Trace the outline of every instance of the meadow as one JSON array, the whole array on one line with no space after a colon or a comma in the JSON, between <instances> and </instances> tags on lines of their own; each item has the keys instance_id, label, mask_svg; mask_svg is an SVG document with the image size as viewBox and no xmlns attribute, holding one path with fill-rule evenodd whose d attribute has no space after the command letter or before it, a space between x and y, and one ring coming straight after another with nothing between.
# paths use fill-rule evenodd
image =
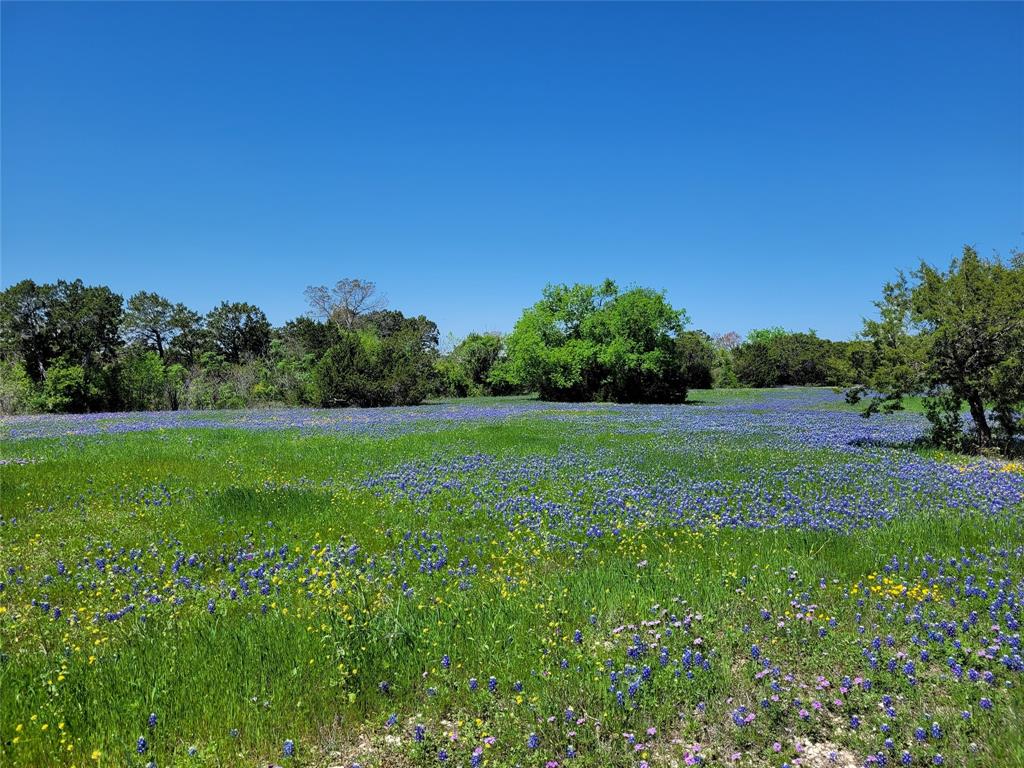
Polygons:
<instances>
[{"instance_id":1,"label":"meadow","mask_svg":"<svg viewBox=\"0 0 1024 768\"><path fill-rule=\"evenodd\" d=\"M1024 766L1024 665L1020 625L1024 615L1024 466L916 449L927 422L915 411L862 419L828 389L693 391L692 404L675 406L577 405L497 398L373 410L281 410L22 416L0 422L0 764L12 766L521 766L525 768L708 766Z\"/></svg>"}]
</instances>

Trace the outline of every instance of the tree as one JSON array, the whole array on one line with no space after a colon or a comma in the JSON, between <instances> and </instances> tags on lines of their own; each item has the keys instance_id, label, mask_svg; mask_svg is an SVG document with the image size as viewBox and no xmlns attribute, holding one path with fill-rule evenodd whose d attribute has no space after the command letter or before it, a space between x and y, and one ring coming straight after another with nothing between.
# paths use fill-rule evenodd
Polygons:
<instances>
[{"instance_id":1,"label":"tree","mask_svg":"<svg viewBox=\"0 0 1024 768\"><path fill-rule=\"evenodd\" d=\"M378 293L374 282L357 279L346 278L338 281L333 287L321 286L308 286L304 294L315 318L336 323L341 329L354 330L360 315L385 309L387 299Z\"/></svg>"},{"instance_id":2,"label":"tree","mask_svg":"<svg viewBox=\"0 0 1024 768\"><path fill-rule=\"evenodd\" d=\"M25 370L36 383L45 377L47 367L53 356L53 341L50 323L50 311L53 287L48 285L37 285L33 280L23 280L0 293L0 352L7 360L18 359L24 362Z\"/></svg>"},{"instance_id":3,"label":"tree","mask_svg":"<svg viewBox=\"0 0 1024 768\"><path fill-rule=\"evenodd\" d=\"M504 355L504 341L500 334L492 333L469 333L452 351L451 356L465 373L467 380L476 394L489 393L493 388L490 379L491 372Z\"/></svg>"},{"instance_id":4,"label":"tree","mask_svg":"<svg viewBox=\"0 0 1024 768\"><path fill-rule=\"evenodd\" d=\"M236 302L232 303L223 302L206 316L206 324L215 350L229 362L234 363L265 355L269 350L271 327L264 313L258 307L245 303Z\"/></svg>"},{"instance_id":5,"label":"tree","mask_svg":"<svg viewBox=\"0 0 1024 768\"><path fill-rule=\"evenodd\" d=\"M710 389L714 384L714 378L713 373L716 362L716 349L710 336L702 331L684 331L676 337L678 353L683 365L683 375L688 387L698 389Z\"/></svg>"},{"instance_id":6,"label":"tree","mask_svg":"<svg viewBox=\"0 0 1024 768\"><path fill-rule=\"evenodd\" d=\"M752 331L744 342L733 350L736 374L741 382L749 386L758 387L820 385L827 383L829 374L826 363L831 354L832 342L818 337L812 332L804 333L790 333L778 328Z\"/></svg>"},{"instance_id":7,"label":"tree","mask_svg":"<svg viewBox=\"0 0 1024 768\"><path fill-rule=\"evenodd\" d=\"M182 317L180 313L190 311L181 305L176 306L158 294L144 291L140 291L129 298L123 324L124 335L130 340L155 350L162 360L165 355L165 350L170 340L179 330L177 322Z\"/></svg>"},{"instance_id":8,"label":"tree","mask_svg":"<svg viewBox=\"0 0 1024 768\"><path fill-rule=\"evenodd\" d=\"M23 366L14 361L0 360L0 414L5 415L19 413L33 409L34 401L34 390L33 383Z\"/></svg>"},{"instance_id":9,"label":"tree","mask_svg":"<svg viewBox=\"0 0 1024 768\"><path fill-rule=\"evenodd\" d=\"M599 399L623 402L671 402L685 399L687 385L684 362L676 338L682 331L686 318L684 311L671 308L663 294L640 287L623 292L608 279L601 285L547 286L539 303L525 310L507 341L507 358L492 372L492 381L518 387L537 389L544 399L585 401Z\"/></svg>"},{"instance_id":10,"label":"tree","mask_svg":"<svg viewBox=\"0 0 1024 768\"><path fill-rule=\"evenodd\" d=\"M203 316L180 303L174 306L171 318L171 326L173 330L173 336L168 346L167 355L168 359L185 365L194 365L203 351L208 350L211 345L210 334L206 328Z\"/></svg>"},{"instance_id":11,"label":"tree","mask_svg":"<svg viewBox=\"0 0 1024 768\"><path fill-rule=\"evenodd\" d=\"M325 407L357 406L364 407L419 404L433 389L434 361L437 354L423 348L421 333L414 322L382 338L372 329L340 332L338 339L316 365L312 373L311 392L314 402Z\"/></svg>"},{"instance_id":12,"label":"tree","mask_svg":"<svg viewBox=\"0 0 1024 768\"><path fill-rule=\"evenodd\" d=\"M81 365L87 377L103 363L113 363L121 346L120 325L123 314L123 298L105 286L85 286L81 279L73 282L59 281L53 286L50 302L50 323L55 355Z\"/></svg>"},{"instance_id":13,"label":"tree","mask_svg":"<svg viewBox=\"0 0 1024 768\"><path fill-rule=\"evenodd\" d=\"M90 394L83 366L70 364L62 358L53 362L43 383L41 403L48 412L83 412L89 409Z\"/></svg>"},{"instance_id":14,"label":"tree","mask_svg":"<svg viewBox=\"0 0 1024 768\"><path fill-rule=\"evenodd\" d=\"M407 332L411 333L419 339L420 345L424 351L436 350L439 342L439 331L435 323L422 315L414 317L407 317L399 311L391 310L376 310L362 315L359 319L359 326L373 331L381 338L387 338L400 333Z\"/></svg>"},{"instance_id":15,"label":"tree","mask_svg":"<svg viewBox=\"0 0 1024 768\"><path fill-rule=\"evenodd\" d=\"M121 405L129 410L149 410L164 407L167 399L166 384L166 371L160 355L155 351L136 348L126 354L120 366Z\"/></svg>"},{"instance_id":16,"label":"tree","mask_svg":"<svg viewBox=\"0 0 1024 768\"><path fill-rule=\"evenodd\" d=\"M729 331L714 338L713 342L716 348L730 351L736 348L742 341L741 336L734 331Z\"/></svg>"},{"instance_id":17,"label":"tree","mask_svg":"<svg viewBox=\"0 0 1024 768\"><path fill-rule=\"evenodd\" d=\"M865 320L864 336L872 342L874 372L868 387L851 390L850 399L856 403L870 388L875 394L869 398L864 415L901 409L904 396L922 393L936 441L958 446L963 438L959 415L966 402L972 420L976 442L983 448L992 444L994 435L986 404L990 405L1001 430L1004 448L1010 448L1020 427L1021 406L1024 401L1024 256L1016 252L1008 264L999 259L983 260L971 246L964 246L961 258L954 258L945 273L923 262L910 278L901 273L898 280L885 286L882 299L877 304L880 318Z\"/></svg>"},{"instance_id":18,"label":"tree","mask_svg":"<svg viewBox=\"0 0 1024 768\"><path fill-rule=\"evenodd\" d=\"M608 334L602 340L600 332L595 341L604 342L598 357L605 376L598 399L618 402L675 402L685 400L688 384L686 376L685 346L678 343L686 320L685 311L674 309L661 293L645 288L635 288L618 295L603 308L593 326Z\"/></svg>"}]
</instances>

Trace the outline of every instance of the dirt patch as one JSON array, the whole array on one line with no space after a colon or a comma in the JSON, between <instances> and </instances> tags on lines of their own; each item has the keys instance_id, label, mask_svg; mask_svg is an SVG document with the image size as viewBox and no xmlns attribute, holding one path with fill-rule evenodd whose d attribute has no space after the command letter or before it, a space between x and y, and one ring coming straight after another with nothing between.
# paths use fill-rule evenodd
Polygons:
<instances>
[{"instance_id":1,"label":"dirt patch","mask_svg":"<svg viewBox=\"0 0 1024 768\"><path fill-rule=\"evenodd\" d=\"M802 755L803 765L809 768L858 768L861 764L852 753L839 746L829 742L820 743L806 743Z\"/></svg>"}]
</instances>

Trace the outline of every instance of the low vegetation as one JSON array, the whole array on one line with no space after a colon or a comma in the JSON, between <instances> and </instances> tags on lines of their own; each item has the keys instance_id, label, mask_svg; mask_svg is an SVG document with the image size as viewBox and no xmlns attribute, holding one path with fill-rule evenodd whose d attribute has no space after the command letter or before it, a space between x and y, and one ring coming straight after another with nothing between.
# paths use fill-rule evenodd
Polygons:
<instances>
[{"instance_id":1,"label":"low vegetation","mask_svg":"<svg viewBox=\"0 0 1024 768\"><path fill-rule=\"evenodd\" d=\"M828 389L698 391L691 405L555 404L514 397L399 409L283 410L15 417L4 422L0 532L0 764L15 766L219 766L226 765L542 767L704 765L1016 765L1024 761L1021 632L1024 580L1024 466L912 451L928 422L910 412L863 419Z\"/></svg>"}]
</instances>

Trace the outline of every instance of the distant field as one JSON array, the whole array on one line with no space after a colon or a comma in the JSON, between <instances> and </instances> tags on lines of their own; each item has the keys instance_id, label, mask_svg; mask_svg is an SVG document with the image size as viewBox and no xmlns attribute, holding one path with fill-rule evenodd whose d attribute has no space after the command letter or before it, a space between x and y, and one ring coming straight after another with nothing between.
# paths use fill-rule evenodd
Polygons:
<instances>
[{"instance_id":1,"label":"distant field","mask_svg":"<svg viewBox=\"0 0 1024 768\"><path fill-rule=\"evenodd\" d=\"M925 424L914 411L864 420L827 389L695 391L688 406L557 405L520 397L441 402L417 408L331 411L301 410L21 417L0 423L0 766L522 766L528 768L708 766L1024 766L1024 662L1020 640L1024 609L1024 471L1020 466L918 453L909 448Z\"/></svg>"}]
</instances>

